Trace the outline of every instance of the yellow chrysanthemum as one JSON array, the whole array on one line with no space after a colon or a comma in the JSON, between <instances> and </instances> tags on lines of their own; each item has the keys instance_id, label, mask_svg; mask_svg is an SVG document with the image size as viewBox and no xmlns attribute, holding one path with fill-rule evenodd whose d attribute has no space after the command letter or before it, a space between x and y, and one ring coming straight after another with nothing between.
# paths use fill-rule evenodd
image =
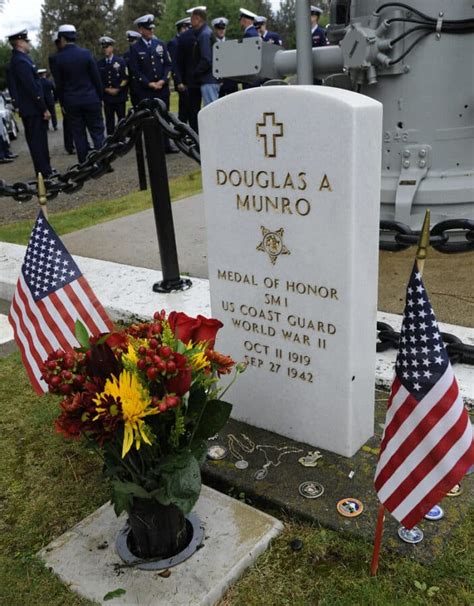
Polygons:
<instances>
[{"instance_id":1,"label":"yellow chrysanthemum","mask_svg":"<svg viewBox=\"0 0 474 606\"><path fill-rule=\"evenodd\" d=\"M138 451L142 441L148 444L151 444L146 432L145 424L143 418L150 415L159 413L158 408L150 406L150 397L148 392L139 382L137 377L127 370L123 370L118 379L114 375L111 379L107 379L104 390L95 401L99 406L101 397L106 396L110 396L116 400L120 399L122 406L122 413L124 424L124 436L122 452L122 459L127 454L135 439L135 447Z\"/></svg>"},{"instance_id":2,"label":"yellow chrysanthemum","mask_svg":"<svg viewBox=\"0 0 474 606\"><path fill-rule=\"evenodd\" d=\"M190 361L192 368L192 370L197 372L210 366L210 363L204 351L201 351L194 354L190 357Z\"/></svg>"},{"instance_id":3,"label":"yellow chrysanthemum","mask_svg":"<svg viewBox=\"0 0 474 606\"><path fill-rule=\"evenodd\" d=\"M128 365L128 364L133 367L136 366L137 360L138 362L138 357L136 352L135 349L131 343L128 346L127 354L126 352L122 356L122 361L124 365Z\"/></svg>"}]
</instances>

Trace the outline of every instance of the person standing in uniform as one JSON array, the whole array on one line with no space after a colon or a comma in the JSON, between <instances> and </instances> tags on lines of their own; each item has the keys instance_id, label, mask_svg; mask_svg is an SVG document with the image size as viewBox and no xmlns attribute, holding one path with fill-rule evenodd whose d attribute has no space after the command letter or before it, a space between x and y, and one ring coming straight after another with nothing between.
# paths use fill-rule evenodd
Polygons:
<instances>
[{"instance_id":1,"label":"person standing in uniform","mask_svg":"<svg viewBox=\"0 0 474 606\"><path fill-rule=\"evenodd\" d=\"M102 92L102 84L97 65L90 51L79 47L75 44L76 36L76 29L73 25L65 24L58 28L59 45L62 50L57 56L56 63L56 84L59 98L66 114L69 114L73 136L79 163L83 163L86 159L88 151L87 131L90 135L95 149L100 149L104 142L104 125L101 108Z\"/></svg>"},{"instance_id":2,"label":"person standing in uniform","mask_svg":"<svg viewBox=\"0 0 474 606\"><path fill-rule=\"evenodd\" d=\"M196 40L194 48L194 80L200 84L201 94L204 106L216 101L219 97L220 82L213 76L212 69L212 47L215 39L212 31L207 22L207 14L203 7L195 7L191 13L191 25L194 31Z\"/></svg>"},{"instance_id":3,"label":"person standing in uniform","mask_svg":"<svg viewBox=\"0 0 474 606\"><path fill-rule=\"evenodd\" d=\"M317 47L326 46L328 43L327 37L326 30L319 25L319 20L323 10L319 7L311 5L310 9L311 15L311 26L312 46L313 48ZM313 80L313 84L318 85L322 85L322 80L316 78Z\"/></svg>"},{"instance_id":4,"label":"person standing in uniform","mask_svg":"<svg viewBox=\"0 0 474 606\"><path fill-rule=\"evenodd\" d=\"M225 17L218 17L212 20L211 24L214 29L214 32L216 43L221 43L226 41L226 30L229 20ZM238 91L238 82L234 80L227 78L221 79L221 86L219 92L219 98L223 97Z\"/></svg>"},{"instance_id":5,"label":"person standing in uniform","mask_svg":"<svg viewBox=\"0 0 474 606\"><path fill-rule=\"evenodd\" d=\"M124 118L126 105L128 81L126 63L123 58L114 54L114 48L115 40L107 36L102 36L99 40L105 56L97 62L103 86L103 101L107 135L112 135L115 129L115 115L118 121Z\"/></svg>"},{"instance_id":6,"label":"person standing in uniform","mask_svg":"<svg viewBox=\"0 0 474 606\"><path fill-rule=\"evenodd\" d=\"M73 138L71 125L69 117L65 112L61 104L61 110L63 117L62 125L63 129L63 137L64 147L67 153L71 155L75 153L74 141ZM52 38L57 50L55 54L49 56L48 61L51 73L56 84L57 80L56 71L56 61L57 55L60 51L59 44L59 40L57 32L54 32Z\"/></svg>"},{"instance_id":7,"label":"person standing in uniform","mask_svg":"<svg viewBox=\"0 0 474 606\"><path fill-rule=\"evenodd\" d=\"M130 67L130 47L138 41L141 37L139 33L133 30L127 30L126 35L127 39L129 43L129 48L122 56L126 64L127 69L130 98L132 106L135 108L139 101L136 82L131 72Z\"/></svg>"},{"instance_id":8,"label":"person standing in uniform","mask_svg":"<svg viewBox=\"0 0 474 606\"><path fill-rule=\"evenodd\" d=\"M280 36L275 32L270 31L266 29L267 18L263 16L257 16L254 23L257 30L259 34L263 41L280 46L282 46L282 40Z\"/></svg>"},{"instance_id":9,"label":"person standing in uniform","mask_svg":"<svg viewBox=\"0 0 474 606\"><path fill-rule=\"evenodd\" d=\"M258 37L259 35L257 30L254 25L255 19L257 15L247 9L241 8L239 15L239 22L241 26L244 31L243 38Z\"/></svg>"},{"instance_id":10,"label":"person standing in uniform","mask_svg":"<svg viewBox=\"0 0 474 606\"><path fill-rule=\"evenodd\" d=\"M176 53L176 67L180 82L178 83L177 88L179 92L186 92L188 96L189 106L189 117L188 121L191 128L198 134L198 121L197 117L200 110L202 101L200 84L195 80L194 67L194 59L196 38L194 29L190 28L187 31L182 33L179 38ZM195 9L188 9L188 13ZM195 7L199 9L204 7Z\"/></svg>"},{"instance_id":11,"label":"person standing in uniform","mask_svg":"<svg viewBox=\"0 0 474 606\"><path fill-rule=\"evenodd\" d=\"M28 55L30 48L27 29L8 36L8 40L13 48L8 74L11 81L11 89L15 94L15 102L20 114L24 127L25 135L33 162L36 175L39 171L45 178L50 176L53 172L50 162L47 133L48 122L51 117L44 99L43 91L35 65Z\"/></svg>"},{"instance_id":12,"label":"person standing in uniform","mask_svg":"<svg viewBox=\"0 0 474 606\"><path fill-rule=\"evenodd\" d=\"M189 97L187 89L182 86L182 78L178 68L177 57L178 42L181 35L188 31L191 26L191 20L189 16L176 21L175 26L177 29L177 33L168 43L168 49L171 60L172 68L172 72L175 88L178 93L178 117L180 121L187 123L189 120L189 115L190 111L189 106Z\"/></svg>"},{"instance_id":13,"label":"person standing in uniform","mask_svg":"<svg viewBox=\"0 0 474 606\"><path fill-rule=\"evenodd\" d=\"M51 115L51 121L54 131L57 131L57 119L55 106L57 98L56 91L53 81L47 78L48 74L47 69L42 68L37 70L37 72L40 77L40 82L43 88L44 97L48 110Z\"/></svg>"},{"instance_id":14,"label":"person standing in uniform","mask_svg":"<svg viewBox=\"0 0 474 606\"><path fill-rule=\"evenodd\" d=\"M168 81L171 70L171 60L165 42L153 36L153 31L155 27L153 14L149 14L138 18L134 23L137 27L141 37L130 49L130 68L137 85L139 100L158 98L164 102L169 111L169 101L170 95ZM179 149L165 136L165 153L177 153Z\"/></svg>"}]
</instances>

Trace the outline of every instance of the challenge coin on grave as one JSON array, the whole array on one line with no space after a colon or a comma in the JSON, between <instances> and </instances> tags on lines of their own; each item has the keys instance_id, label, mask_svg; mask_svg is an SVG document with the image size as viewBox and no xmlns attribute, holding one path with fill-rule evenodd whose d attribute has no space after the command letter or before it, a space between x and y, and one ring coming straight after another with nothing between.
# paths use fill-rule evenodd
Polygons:
<instances>
[{"instance_id":1,"label":"challenge coin on grave","mask_svg":"<svg viewBox=\"0 0 474 606\"><path fill-rule=\"evenodd\" d=\"M298 462L302 465L306 467L313 467L317 466L317 461L324 455L321 455L320 451L309 451L307 455L303 456L298 459Z\"/></svg>"},{"instance_id":2,"label":"challenge coin on grave","mask_svg":"<svg viewBox=\"0 0 474 606\"><path fill-rule=\"evenodd\" d=\"M338 502L336 507L338 512L345 517L356 517L360 515L363 511L364 507L362 502L358 499L350 497L352 498L348 498L342 499Z\"/></svg>"},{"instance_id":3,"label":"challenge coin on grave","mask_svg":"<svg viewBox=\"0 0 474 606\"><path fill-rule=\"evenodd\" d=\"M217 444L210 446L207 451L207 458L211 460L221 460L223 459L227 456L228 452L227 450L224 446Z\"/></svg>"},{"instance_id":4,"label":"challenge coin on grave","mask_svg":"<svg viewBox=\"0 0 474 606\"><path fill-rule=\"evenodd\" d=\"M412 544L416 544L422 541L424 537L423 531L418 527L416 526L409 530L403 526L398 527L398 534L400 538L405 542Z\"/></svg>"},{"instance_id":5,"label":"challenge coin on grave","mask_svg":"<svg viewBox=\"0 0 474 606\"><path fill-rule=\"evenodd\" d=\"M306 498L310 499L314 499L320 497L324 492L324 488L321 483L311 481L307 481L300 484L298 490L300 495Z\"/></svg>"},{"instance_id":6,"label":"challenge coin on grave","mask_svg":"<svg viewBox=\"0 0 474 606\"><path fill-rule=\"evenodd\" d=\"M432 521L436 521L442 519L444 516L444 512L442 508L438 505L434 505L431 510L424 515L425 519Z\"/></svg>"},{"instance_id":7,"label":"challenge coin on grave","mask_svg":"<svg viewBox=\"0 0 474 606\"><path fill-rule=\"evenodd\" d=\"M447 496L452 497L456 497L461 495L463 491L463 490L460 484L456 484L447 494Z\"/></svg>"},{"instance_id":8,"label":"challenge coin on grave","mask_svg":"<svg viewBox=\"0 0 474 606\"><path fill-rule=\"evenodd\" d=\"M236 460L235 467L240 470L244 470L248 468L249 465L247 461L243 459L241 459L237 461Z\"/></svg>"}]
</instances>

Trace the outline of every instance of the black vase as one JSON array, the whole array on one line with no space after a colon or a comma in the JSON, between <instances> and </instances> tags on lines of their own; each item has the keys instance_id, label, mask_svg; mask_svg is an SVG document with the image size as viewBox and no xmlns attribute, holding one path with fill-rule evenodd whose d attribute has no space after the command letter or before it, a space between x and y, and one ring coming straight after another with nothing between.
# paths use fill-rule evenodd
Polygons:
<instances>
[{"instance_id":1,"label":"black vase","mask_svg":"<svg viewBox=\"0 0 474 606\"><path fill-rule=\"evenodd\" d=\"M129 513L129 522L131 530L128 542L129 548L135 556L143 559L172 557L184 549L189 541L185 516L181 510L175 505L164 506L152 499L146 499L134 498L131 511Z\"/></svg>"}]
</instances>

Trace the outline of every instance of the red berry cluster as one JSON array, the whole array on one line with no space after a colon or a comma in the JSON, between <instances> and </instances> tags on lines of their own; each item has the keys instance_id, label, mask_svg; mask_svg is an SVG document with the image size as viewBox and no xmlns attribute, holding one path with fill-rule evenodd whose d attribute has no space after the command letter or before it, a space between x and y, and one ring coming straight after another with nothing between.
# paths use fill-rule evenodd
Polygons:
<instances>
[{"instance_id":1,"label":"red berry cluster","mask_svg":"<svg viewBox=\"0 0 474 606\"><path fill-rule=\"evenodd\" d=\"M42 377L49 386L49 391L56 394L69 395L75 390L82 387L86 381L85 370L85 354L80 352L56 350L55 352L50 353L42 368Z\"/></svg>"},{"instance_id":2,"label":"red berry cluster","mask_svg":"<svg viewBox=\"0 0 474 606\"><path fill-rule=\"evenodd\" d=\"M138 349L138 358L137 365L138 369L145 372L147 377L150 381L154 381L158 379L162 376L174 376L177 371L177 365L172 350L169 346L161 345L158 339L152 337L148 343L148 347L142 345Z\"/></svg>"},{"instance_id":3,"label":"red berry cluster","mask_svg":"<svg viewBox=\"0 0 474 606\"><path fill-rule=\"evenodd\" d=\"M162 400L157 396L152 396L152 404L159 408L159 411L162 413L166 412L168 409L178 407L182 399L177 396L173 395L166 395Z\"/></svg>"}]
</instances>

